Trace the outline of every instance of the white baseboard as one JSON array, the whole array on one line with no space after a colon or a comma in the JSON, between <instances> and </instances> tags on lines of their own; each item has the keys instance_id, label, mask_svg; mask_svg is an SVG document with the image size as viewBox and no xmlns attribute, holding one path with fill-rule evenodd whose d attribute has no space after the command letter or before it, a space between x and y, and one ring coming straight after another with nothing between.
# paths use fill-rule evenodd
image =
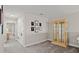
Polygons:
<instances>
[{"instance_id":1,"label":"white baseboard","mask_svg":"<svg viewBox=\"0 0 79 59\"><path fill-rule=\"evenodd\" d=\"M22 43L21 42L18 38L17 41L24 47L26 46Z\"/></svg>"},{"instance_id":2,"label":"white baseboard","mask_svg":"<svg viewBox=\"0 0 79 59\"><path fill-rule=\"evenodd\" d=\"M41 43L41 42L48 41L46 40L42 40L42 41L31 43L24 45L26 46L24 47L29 46Z\"/></svg>"},{"instance_id":3,"label":"white baseboard","mask_svg":"<svg viewBox=\"0 0 79 59\"><path fill-rule=\"evenodd\" d=\"M21 43L18 39L16 40L24 47L30 46L33 45L38 44L42 42L46 41L48 40L44 40L32 43L26 44Z\"/></svg>"},{"instance_id":4,"label":"white baseboard","mask_svg":"<svg viewBox=\"0 0 79 59\"><path fill-rule=\"evenodd\" d=\"M77 45L69 44L69 46L71 46L79 48L79 46Z\"/></svg>"},{"instance_id":5,"label":"white baseboard","mask_svg":"<svg viewBox=\"0 0 79 59\"><path fill-rule=\"evenodd\" d=\"M48 39L46 40L52 41L52 39Z\"/></svg>"},{"instance_id":6,"label":"white baseboard","mask_svg":"<svg viewBox=\"0 0 79 59\"><path fill-rule=\"evenodd\" d=\"M40 43L48 40L51 41L50 39L44 40L37 42L27 44L23 44L17 39L18 42L24 47L31 46L32 45L39 44ZM71 46L79 48L79 46L78 45L74 45L69 43L68 45Z\"/></svg>"}]
</instances>

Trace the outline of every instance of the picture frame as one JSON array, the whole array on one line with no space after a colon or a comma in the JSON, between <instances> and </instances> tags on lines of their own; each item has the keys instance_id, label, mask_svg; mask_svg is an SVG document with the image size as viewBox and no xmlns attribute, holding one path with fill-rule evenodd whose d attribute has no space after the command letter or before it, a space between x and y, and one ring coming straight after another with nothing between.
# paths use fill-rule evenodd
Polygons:
<instances>
[{"instance_id":1,"label":"picture frame","mask_svg":"<svg viewBox=\"0 0 79 59\"><path fill-rule=\"evenodd\" d=\"M31 22L31 26L34 26L34 22Z\"/></svg>"},{"instance_id":2,"label":"picture frame","mask_svg":"<svg viewBox=\"0 0 79 59\"><path fill-rule=\"evenodd\" d=\"M31 27L31 31L34 31L36 29L33 27Z\"/></svg>"},{"instance_id":3,"label":"picture frame","mask_svg":"<svg viewBox=\"0 0 79 59\"><path fill-rule=\"evenodd\" d=\"M39 26L42 26L42 23L39 23Z\"/></svg>"}]
</instances>

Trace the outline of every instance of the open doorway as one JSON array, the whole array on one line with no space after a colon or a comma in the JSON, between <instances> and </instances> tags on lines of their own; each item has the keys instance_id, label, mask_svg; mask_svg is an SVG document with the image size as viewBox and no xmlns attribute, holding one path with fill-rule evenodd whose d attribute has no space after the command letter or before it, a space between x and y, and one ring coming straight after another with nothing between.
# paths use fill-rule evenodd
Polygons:
<instances>
[{"instance_id":1,"label":"open doorway","mask_svg":"<svg viewBox=\"0 0 79 59\"><path fill-rule=\"evenodd\" d=\"M15 23L7 23L7 40L14 39L15 37Z\"/></svg>"}]
</instances>

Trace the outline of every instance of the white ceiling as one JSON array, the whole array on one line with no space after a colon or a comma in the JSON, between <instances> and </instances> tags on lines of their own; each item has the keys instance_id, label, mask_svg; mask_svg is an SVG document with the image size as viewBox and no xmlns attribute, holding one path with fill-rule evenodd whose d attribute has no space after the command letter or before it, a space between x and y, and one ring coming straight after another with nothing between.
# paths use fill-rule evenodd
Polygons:
<instances>
[{"instance_id":1,"label":"white ceiling","mask_svg":"<svg viewBox=\"0 0 79 59\"><path fill-rule=\"evenodd\" d=\"M4 12L8 14L9 13L10 14L14 14L19 15L25 13L26 13L38 14L39 16L40 13L44 15L45 15L50 18L56 17L60 16L58 17L63 16L64 16L74 13L79 12L79 6L77 5L4 5Z\"/></svg>"}]
</instances>

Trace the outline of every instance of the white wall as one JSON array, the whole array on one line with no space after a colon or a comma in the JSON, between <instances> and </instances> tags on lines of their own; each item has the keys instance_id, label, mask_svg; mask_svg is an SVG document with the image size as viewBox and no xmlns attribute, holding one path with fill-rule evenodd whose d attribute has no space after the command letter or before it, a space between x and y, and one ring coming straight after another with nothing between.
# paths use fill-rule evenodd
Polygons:
<instances>
[{"instance_id":1,"label":"white wall","mask_svg":"<svg viewBox=\"0 0 79 59\"><path fill-rule=\"evenodd\" d=\"M24 40L25 42L24 35L24 24L23 20L26 20L22 18L25 18L23 17L19 17L17 21L16 26L17 31L15 32L17 33L16 37L17 35L16 40L24 46L25 44Z\"/></svg>"},{"instance_id":2,"label":"white wall","mask_svg":"<svg viewBox=\"0 0 79 59\"><path fill-rule=\"evenodd\" d=\"M26 19L24 22L27 22L26 26L27 24L25 31L28 32L24 34L26 35L25 38L29 39L25 41L27 42L26 43L29 45L39 43L47 40L47 36L48 30L47 32L48 28L47 21L48 19L44 17L40 16L32 15L26 15ZM40 31L37 33L31 31L31 21L35 21L33 20L39 20L42 24L42 31ZM26 21L28 20L29 18L29 21Z\"/></svg>"},{"instance_id":3,"label":"white wall","mask_svg":"<svg viewBox=\"0 0 79 59\"><path fill-rule=\"evenodd\" d=\"M67 20L68 18L68 32L69 44L70 45L74 46L79 47L79 43L78 43L77 39L79 36L79 12L78 12L76 13L75 13L68 15Z\"/></svg>"},{"instance_id":4,"label":"white wall","mask_svg":"<svg viewBox=\"0 0 79 59\"><path fill-rule=\"evenodd\" d=\"M34 15L30 14L25 14L25 17L24 17L17 19L19 20L18 23L19 21L18 25L19 23L18 28L19 33L18 31L19 34L19 38L18 40L23 46L27 46L39 43L47 40L48 38L47 33L48 35L48 27L47 23L48 19L44 17L40 16L37 16L33 14ZM37 33L31 31L31 21L35 21L33 20L39 20L42 24L42 31L40 31ZM22 37L21 35L22 32ZM23 29L22 30L22 28L23 28Z\"/></svg>"},{"instance_id":5,"label":"white wall","mask_svg":"<svg viewBox=\"0 0 79 59\"><path fill-rule=\"evenodd\" d=\"M74 13L67 16L69 29L67 30L70 32L79 32L79 26L78 28L79 22L79 12L75 13Z\"/></svg>"}]
</instances>

